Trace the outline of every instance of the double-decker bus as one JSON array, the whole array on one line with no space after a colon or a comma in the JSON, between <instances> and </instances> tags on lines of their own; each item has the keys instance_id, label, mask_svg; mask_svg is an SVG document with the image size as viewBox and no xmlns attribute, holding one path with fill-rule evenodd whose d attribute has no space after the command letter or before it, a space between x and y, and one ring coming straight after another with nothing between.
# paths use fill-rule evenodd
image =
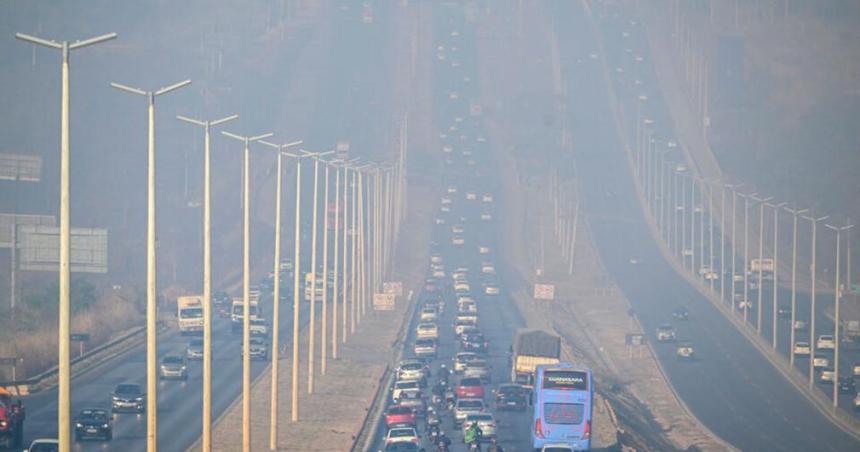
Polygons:
<instances>
[{"instance_id":1,"label":"double-decker bus","mask_svg":"<svg viewBox=\"0 0 860 452\"><path fill-rule=\"evenodd\" d=\"M567 363L550 364L536 367L534 390L532 395L533 415L533 426L531 433L533 447L537 450L548 444L567 444L575 450L589 450L591 443L592 405L593 397L591 369Z\"/></svg>"}]
</instances>

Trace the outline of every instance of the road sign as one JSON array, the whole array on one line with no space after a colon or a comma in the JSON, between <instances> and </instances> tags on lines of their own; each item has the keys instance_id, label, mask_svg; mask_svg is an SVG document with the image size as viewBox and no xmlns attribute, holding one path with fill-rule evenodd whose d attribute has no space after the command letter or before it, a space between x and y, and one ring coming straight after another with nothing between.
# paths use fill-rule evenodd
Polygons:
<instances>
[{"instance_id":1,"label":"road sign","mask_svg":"<svg viewBox=\"0 0 860 452\"><path fill-rule=\"evenodd\" d=\"M90 339L90 334L82 333L76 333L70 335L70 341L85 342L89 341Z\"/></svg>"},{"instance_id":2,"label":"road sign","mask_svg":"<svg viewBox=\"0 0 860 452\"><path fill-rule=\"evenodd\" d=\"M403 286L402 282L396 281L398 282L383 282L383 293L389 294L393 294L398 297L403 295Z\"/></svg>"},{"instance_id":3,"label":"road sign","mask_svg":"<svg viewBox=\"0 0 860 452\"><path fill-rule=\"evenodd\" d=\"M19 226L19 247L21 251L20 269L30 271L58 271L59 261L59 228L50 226ZM71 251L70 260L72 272L101 273L106 273L108 266L107 229L71 228Z\"/></svg>"},{"instance_id":4,"label":"road sign","mask_svg":"<svg viewBox=\"0 0 860 452\"><path fill-rule=\"evenodd\" d=\"M373 300L373 306L374 310L381 311L390 311L395 309L396 299L396 295L392 293L374 293Z\"/></svg>"},{"instance_id":5,"label":"road sign","mask_svg":"<svg viewBox=\"0 0 860 452\"><path fill-rule=\"evenodd\" d=\"M626 345L637 345L635 346L643 345L645 341L645 337L644 334L639 333L637 334L626 334L625 341Z\"/></svg>"},{"instance_id":6,"label":"road sign","mask_svg":"<svg viewBox=\"0 0 860 452\"><path fill-rule=\"evenodd\" d=\"M533 298L537 300L554 300L554 285L550 284L535 284Z\"/></svg>"},{"instance_id":7,"label":"road sign","mask_svg":"<svg viewBox=\"0 0 860 452\"><path fill-rule=\"evenodd\" d=\"M26 225L31 225L56 226L56 219L54 216L44 215L10 214L0 214L0 248L12 248L14 231L13 226L17 224L20 227Z\"/></svg>"},{"instance_id":8,"label":"road sign","mask_svg":"<svg viewBox=\"0 0 860 452\"><path fill-rule=\"evenodd\" d=\"M13 154L4 154L0 154L0 180L5 180L35 182L39 182L41 178L42 162L42 158L38 156Z\"/></svg>"},{"instance_id":9,"label":"road sign","mask_svg":"<svg viewBox=\"0 0 860 452\"><path fill-rule=\"evenodd\" d=\"M0 357L0 365L7 365L16 366L19 361L19 357Z\"/></svg>"}]
</instances>

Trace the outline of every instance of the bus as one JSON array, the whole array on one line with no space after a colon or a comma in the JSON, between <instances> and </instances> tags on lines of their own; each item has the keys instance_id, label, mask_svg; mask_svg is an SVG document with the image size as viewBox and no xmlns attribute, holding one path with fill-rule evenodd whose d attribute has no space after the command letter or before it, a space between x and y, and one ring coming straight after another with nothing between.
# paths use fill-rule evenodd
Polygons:
<instances>
[{"instance_id":1,"label":"bus","mask_svg":"<svg viewBox=\"0 0 860 452\"><path fill-rule=\"evenodd\" d=\"M531 400L533 408L533 426L531 433L533 448L539 450L546 444L566 444L575 450L589 450L591 443L592 405L593 398L592 373L590 369L568 363L538 365L535 372L535 382Z\"/></svg>"}]
</instances>

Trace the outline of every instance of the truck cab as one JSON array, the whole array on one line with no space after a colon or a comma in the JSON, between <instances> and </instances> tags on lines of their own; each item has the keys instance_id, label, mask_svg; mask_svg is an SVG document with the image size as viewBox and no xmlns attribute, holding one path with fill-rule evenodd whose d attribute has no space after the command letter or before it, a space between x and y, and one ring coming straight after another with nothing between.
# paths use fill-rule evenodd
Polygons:
<instances>
[{"instance_id":1,"label":"truck cab","mask_svg":"<svg viewBox=\"0 0 860 452\"><path fill-rule=\"evenodd\" d=\"M231 308L231 329L234 333L242 331L244 319L244 301L241 299L234 299ZM250 310L250 319L254 319L258 317L259 313L258 302L251 299L249 308Z\"/></svg>"}]
</instances>

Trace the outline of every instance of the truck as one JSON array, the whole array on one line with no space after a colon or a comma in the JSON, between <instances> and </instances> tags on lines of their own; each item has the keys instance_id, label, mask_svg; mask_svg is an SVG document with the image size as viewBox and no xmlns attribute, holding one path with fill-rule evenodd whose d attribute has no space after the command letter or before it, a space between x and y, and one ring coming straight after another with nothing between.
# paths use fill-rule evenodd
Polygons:
<instances>
[{"instance_id":1,"label":"truck","mask_svg":"<svg viewBox=\"0 0 860 452\"><path fill-rule=\"evenodd\" d=\"M534 387L534 373L538 365L551 365L560 363L561 341L559 337L541 330L529 329L518 329L511 348L511 379L513 383L517 383L527 387Z\"/></svg>"},{"instance_id":2,"label":"truck","mask_svg":"<svg viewBox=\"0 0 860 452\"><path fill-rule=\"evenodd\" d=\"M191 295L189 296L181 296L177 298L177 312L178 326L181 334L183 335L203 333L203 299L202 295Z\"/></svg>"},{"instance_id":3,"label":"truck","mask_svg":"<svg viewBox=\"0 0 860 452\"><path fill-rule=\"evenodd\" d=\"M26 412L23 403L20 399L15 400L12 393L3 387L0 387L0 449L20 449L23 438L23 424L26 416Z\"/></svg>"},{"instance_id":4,"label":"truck","mask_svg":"<svg viewBox=\"0 0 860 452\"><path fill-rule=\"evenodd\" d=\"M760 270L762 274L762 278L767 280L772 279L775 266L774 259L768 258L764 258L760 259L750 259L750 273L756 278Z\"/></svg>"},{"instance_id":5,"label":"truck","mask_svg":"<svg viewBox=\"0 0 860 452\"><path fill-rule=\"evenodd\" d=\"M234 298L231 307L231 331L235 333L243 331L244 313L244 300L241 298ZM258 301L252 298L249 301L250 319L256 319L259 314Z\"/></svg>"}]
</instances>

